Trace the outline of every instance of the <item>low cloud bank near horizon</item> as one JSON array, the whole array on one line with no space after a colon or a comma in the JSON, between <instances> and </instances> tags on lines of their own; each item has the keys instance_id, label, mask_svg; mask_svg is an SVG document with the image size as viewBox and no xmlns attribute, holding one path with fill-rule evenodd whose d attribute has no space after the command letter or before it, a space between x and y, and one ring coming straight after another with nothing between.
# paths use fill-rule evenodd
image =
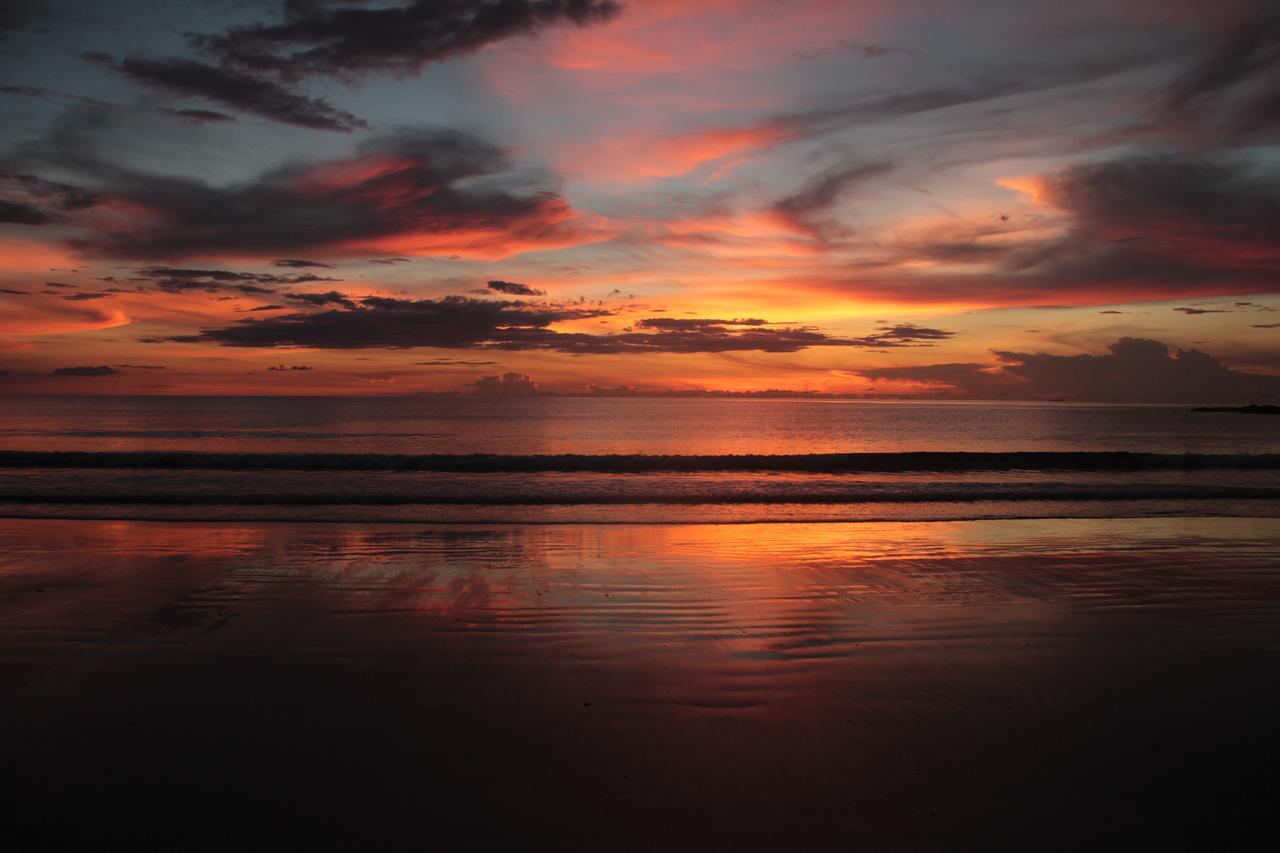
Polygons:
<instances>
[{"instance_id":1,"label":"low cloud bank near horizon","mask_svg":"<svg viewBox=\"0 0 1280 853\"><path fill-rule=\"evenodd\" d=\"M955 396L982 399L1056 399L1107 402L1158 402L1181 403L1218 402L1267 402L1280 399L1280 376L1252 373L1231 368L1213 356L1195 349L1173 351L1163 342L1126 336L1109 345L1107 354L1062 355L997 351L995 364L959 363L890 367L856 371L857 375L871 380L922 386Z\"/></svg>"}]
</instances>

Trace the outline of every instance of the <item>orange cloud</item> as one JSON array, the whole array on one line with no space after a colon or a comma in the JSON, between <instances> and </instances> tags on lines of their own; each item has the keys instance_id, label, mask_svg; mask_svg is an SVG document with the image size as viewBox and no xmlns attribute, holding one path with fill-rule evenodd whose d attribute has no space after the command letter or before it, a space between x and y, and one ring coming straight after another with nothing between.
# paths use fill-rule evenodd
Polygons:
<instances>
[{"instance_id":1,"label":"orange cloud","mask_svg":"<svg viewBox=\"0 0 1280 853\"><path fill-rule=\"evenodd\" d=\"M46 275L52 268L69 268L81 266L82 261L78 256L53 244L21 239L0 239L0 275L9 276L28 274Z\"/></svg>"},{"instance_id":2,"label":"orange cloud","mask_svg":"<svg viewBox=\"0 0 1280 853\"><path fill-rule=\"evenodd\" d=\"M33 296L0 297L0 333L24 336L35 336L84 332L112 328L129 324L132 319L119 307L94 303L70 303L59 299Z\"/></svg>"}]
</instances>

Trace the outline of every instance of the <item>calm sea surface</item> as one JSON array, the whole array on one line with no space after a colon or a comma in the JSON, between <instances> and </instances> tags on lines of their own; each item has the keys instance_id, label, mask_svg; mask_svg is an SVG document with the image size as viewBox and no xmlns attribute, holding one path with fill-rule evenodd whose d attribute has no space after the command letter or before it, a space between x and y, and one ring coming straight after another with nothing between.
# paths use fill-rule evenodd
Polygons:
<instances>
[{"instance_id":1,"label":"calm sea surface","mask_svg":"<svg viewBox=\"0 0 1280 853\"><path fill-rule=\"evenodd\" d=\"M0 417L0 513L13 516L175 519L478 522L553 521L557 522L808 521L1135 515L1280 515L1280 460L1252 464L1280 450L1280 418L1191 411L1185 406L749 400L394 398L44 398L11 399ZM1151 454L1229 454L1246 459L1243 464L1133 466L1126 462L1081 462L1080 454L1116 452ZM393 462L368 462L368 455L414 456L493 454L485 470L457 471L431 463L425 470L402 470ZM877 470L803 469L814 454L886 454ZM545 470L522 472L509 465L515 457L561 454L607 456L584 470L554 462ZM786 455L792 459L733 471L708 462L709 455ZM52 451L94 454L92 459L16 459L24 454ZM936 469L894 462L912 452L934 452ZM983 464L950 471L962 453L992 454ZM288 470L296 454L314 454L308 470ZM649 458L677 454L692 471ZM1063 458L1028 460L1026 452L1065 454ZM160 465L143 457L156 453L179 454Z\"/></svg>"},{"instance_id":2,"label":"calm sea surface","mask_svg":"<svg viewBox=\"0 0 1280 853\"><path fill-rule=\"evenodd\" d=\"M1280 453L1280 418L1189 411L1187 406L1018 403L522 398L505 399L404 397L383 398L37 397L6 399L0 422L0 449L242 452L580 454L771 454L932 451L1068 451L1113 450L1176 453Z\"/></svg>"}]
</instances>

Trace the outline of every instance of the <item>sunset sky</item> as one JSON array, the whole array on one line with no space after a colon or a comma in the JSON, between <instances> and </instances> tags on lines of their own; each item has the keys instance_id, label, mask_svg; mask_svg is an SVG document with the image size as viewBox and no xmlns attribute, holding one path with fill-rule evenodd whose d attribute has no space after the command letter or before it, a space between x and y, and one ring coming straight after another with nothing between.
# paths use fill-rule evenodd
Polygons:
<instances>
[{"instance_id":1,"label":"sunset sky","mask_svg":"<svg viewBox=\"0 0 1280 853\"><path fill-rule=\"evenodd\" d=\"M1159 0L840 2L833 0L399 0L28 2L0 2L0 384L7 393L144 394L388 394L460 390L471 393L576 392L602 388L817 391L844 394L1128 400L1213 399L1272 402L1280 397L1280 19L1272 3Z\"/></svg>"}]
</instances>

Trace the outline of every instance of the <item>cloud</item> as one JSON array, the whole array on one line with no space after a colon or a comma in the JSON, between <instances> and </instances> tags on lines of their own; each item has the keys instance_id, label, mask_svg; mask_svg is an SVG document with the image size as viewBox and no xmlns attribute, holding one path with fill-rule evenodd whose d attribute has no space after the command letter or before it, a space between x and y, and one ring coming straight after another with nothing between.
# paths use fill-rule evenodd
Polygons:
<instances>
[{"instance_id":1,"label":"cloud","mask_svg":"<svg viewBox=\"0 0 1280 853\"><path fill-rule=\"evenodd\" d=\"M294 0L285 4L284 22L276 24L257 23L233 28L221 34L186 33L188 43L217 60L214 64L186 57L152 58L134 55L120 60L98 51L83 56L137 82L181 95L201 97L231 108L300 127L344 132L369 127L364 120L321 99L297 92L270 78L271 74L288 83L316 74L350 77L373 72L415 73L427 63L478 50L507 37L535 34L546 27L564 23L585 26L609 20L621 10L612 0L477 0L473 2L414 1L407 4L369 7L356 0L345 4L318 0ZM212 110L163 108L159 111L191 122L229 121L232 117Z\"/></svg>"},{"instance_id":2,"label":"cloud","mask_svg":"<svg viewBox=\"0 0 1280 853\"><path fill-rule=\"evenodd\" d=\"M2 85L0 89L0 94L20 96L41 100L63 107L74 105L84 105L96 112L119 111L142 113L148 112L190 123L201 124L235 121L234 117L217 111L195 108L178 108L165 106L153 107L135 103L121 104L35 86ZM83 58L110 66L115 61L106 54L91 53Z\"/></svg>"},{"instance_id":3,"label":"cloud","mask_svg":"<svg viewBox=\"0 0 1280 853\"><path fill-rule=\"evenodd\" d=\"M293 285L304 283L338 281L334 279L309 274L291 275L241 272L228 270L152 266L137 270L137 277L133 280L151 282L165 292L176 293L193 290L208 292L231 290L249 294L275 294L274 289L261 285Z\"/></svg>"},{"instance_id":4,"label":"cloud","mask_svg":"<svg viewBox=\"0 0 1280 853\"><path fill-rule=\"evenodd\" d=\"M365 121L320 99L297 94L272 81L230 68L177 57L156 59L132 56L116 62L110 57L95 54L87 57L104 64L132 80L182 95L203 97L229 107L285 123L313 129L344 131L369 127Z\"/></svg>"},{"instance_id":5,"label":"cloud","mask_svg":"<svg viewBox=\"0 0 1280 853\"><path fill-rule=\"evenodd\" d=\"M796 192L777 201L773 206L773 213L796 230L821 238L831 228L830 224L821 222L819 217L833 208L845 192L855 186L885 174L893 169L892 164L885 162L843 164L830 168L814 177Z\"/></svg>"},{"instance_id":6,"label":"cloud","mask_svg":"<svg viewBox=\"0 0 1280 853\"><path fill-rule=\"evenodd\" d=\"M480 299L458 296L419 300L369 296L341 309L245 320L231 326L205 329L199 334L169 338L181 342L212 342L229 346L256 347L300 347L338 349L424 347L554 351L580 355L601 354L682 353L756 351L784 353L825 346L872 348L927 346L951 336L951 332L906 324L882 325L867 336L852 338L833 336L812 328L767 328L764 320L667 322L671 318L656 318L641 331L599 334L550 330L552 324L611 315L608 309ZM318 304L330 302L327 294L320 294Z\"/></svg>"},{"instance_id":7,"label":"cloud","mask_svg":"<svg viewBox=\"0 0 1280 853\"><path fill-rule=\"evenodd\" d=\"M280 365L268 367L268 371L273 372L285 372L306 371L310 371L313 369L309 366L303 365L294 365L290 366Z\"/></svg>"},{"instance_id":8,"label":"cloud","mask_svg":"<svg viewBox=\"0 0 1280 853\"><path fill-rule=\"evenodd\" d=\"M915 346L930 346L954 336L954 332L928 327L920 327L907 323L899 324L882 324L871 334L855 340L863 347L876 348Z\"/></svg>"},{"instance_id":9,"label":"cloud","mask_svg":"<svg viewBox=\"0 0 1280 853\"><path fill-rule=\"evenodd\" d=\"M267 347L296 346L336 349L432 347L454 348L476 346L502 339L512 339L522 331L543 328L555 322L607 315L605 310L533 306L513 301L494 301L452 296L439 299L414 300L383 297L364 297L357 308L247 320L230 327L204 330L201 335L180 337L175 340L207 340L231 346Z\"/></svg>"},{"instance_id":10,"label":"cloud","mask_svg":"<svg viewBox=\"0 0 1280 853\"><path fill-rule=\"evenodd\" d=\"M119 371L109 366L103 365L97 366L84 366L64 367L55 369L51 375L56 376L70 376L93 377L118 375Z\"/></svg>"},{"instance_id":11,"label":"cloud","mask_svg":"<svg viewBox=\"0 0 1280 853\"><path fill-rule=\"evenodd\" d=\"M1190 307L1176 307L1171 310L1183 313L1187 315L1195 315L1212 314L1231 313L1228 309L1206 309Z\"/></svg>"},{"instance_id":12,"label":"cloud","mask_svg":"<svg viewBox=\"0 0 1280 853\"><path fill-rule=\"evenodd\" d=\"M35 226L48 224L54 221L52 217L31 205L19 202L12 202L0 200L0 223L31 225Z\"/></svg>"},{"instance_id":13,"label":"cloud","mask_svg":"<svg viewBox=\"0 0 1280 853\"><path fill-rule=\"evenodd\" d=\"M161 108L160 112L189 122L204 123L235 121L234 117L227 114L205 109L177 108Z\"/></svg>"},{"instance_id":14,"label":"cloud","mask_svg":"<svg viewBox=\"0 0 1280 853\"><path fill-rule=\"evenodd\" d=\"M487 289L511 295L528 296L540 296L545 295L545 291L539 290L522 283L504 281L500 280L487 281Z\"/></svg>"},{"instance_id":15,"label":"cloud","mask_svg":"<svg viewBox=\"0 0 1280 853\"><path fill-rule=\"evenodd\" d=\"M506 38L535 34L545 28L565 24L583 27L608 21L621 12L621 4L610 0L472 0L468 2L424 0L371 7L354 2L327 2L323 0L302 0L285 4L284 22L236 27L218 35L188 34L189 43L228 64L293 79L309 75L351 76L379 71L403 75L420 71L425 64L476 51Z\"/></svg>"},{"instance_id":16,"label":"cloud","mask_svg":"<svg viewBox=\"0 0 1280 853\"><path fill-rule=\"evenodd\" d=\"M287 258L289 259L277 259L272 262L272 266L284 268L322 268L331 269L332 265L311 260Z\"/></svg>"},{"instance_id":17,"label":"cloud","mask_svg":"<svg viewBox=\"0 0 1280 853\"><path fill-rule=\"evenodd\" d=\"M669 330L697 330L717 326L762 326L767 325L767 321L760 319L752 318L727 320L723 319L697 318L650 317L637 321L634 326L640 329Z\"/></svg>"},{"instance_id":18,"label":"cloud","mask_svg":"<svg viewBox=\"0 0 1280 853\"><path fill-rule=\"evenodd\" d=\"M537 328L510 331L494 340L490 345L503 350L551 350L579 355L689 353L715 353L749 351L790 353L813 347L833 346L854 347L863 345L862 340L837 337L810 328L787 328L773 329L759 328L733 329L720 326L704 326L685 330L656 331L652 333L630 332L600 335L585 333L563 333Z\"/></svg>"},{"instance_id":19,"label":"cloud","mask_svg":"<svg viewBox=\"0 0 1280 853\"><path fill-rule=\"evenodd\" d=\"M1107 354L1066 356L997 351L997 364L987 365L969 363L877 368L857 372L866 379L923 383L961 396L983 398L1060 399L1117 402L1225 402L1271 400L1280 396L1280 377L1237 371L1199 350L1178 350L1172 354L1163 342L1125 336L1109 346Z\"/></svg>"},{"instance_id":20,"label":"cloud","mask_svg":"<svg viewBox=\"0 0 1280 853\"><path fill-rule=\"evenodd\" d=\"M353 309L358 307L355 301L341 293L333 290L323 293L283 293L285 299L314 306L336 305Z\"/></svg>"},{"instance_id":21,"label":"cloud","mask_svg":"<svg viewBox=\"0 0 1280 853\"><path fill-rule=\"evenodd\" d=\"M538 386L528 375L512 372L508 372L499 376L485 376L468 385L477 396L519 397L536 396L539 391Z\"/></svg>"},{"instance_id":22,"label":"cloud","mask_svg":"<svg viewBox=\"0 0 1280 853\"><path fill-rule=\"evenodd\" d=\"M0 5L0 45L4 44L12 34L31 29L33 24L46 13L39 3L32 0L4 0Z\"/></svg>"},{"instance_id":23,"label":"cloud","mask_svg":"<svg viewBox=\"0 0 1280 853\"><path fill-rule=\"evenodd\" d=\"M60 221L61 213L81 210L96 206L101 200L99 195L68 184L44 180L32 175L0 172L0 223L40 226Z\"/></svg>"},{"instance_id":24,"label":"cloud","mask_svg":"<svg viewBox=\"0 0 1280 853\"><path fill-rule=\"evenodd\" d=\"M562 198L545 188L545 178L515 173L501 149L478 137L450 130L412 130L368 140L348 159L280 168L243 184L217 188L191 179L101 169L97 163L86 164L86 170L100 169L113 184L110 193L116 202L137 211L136 216L99 223L97 233L74 242L81 249L114 257L147 259L221 255L278 257L313 253L359 255L390 249L417 254L474 257L502 257L532 249L574 245L589 239Z\"/></svg>"},{"instance_id":25,"label":"cloud","mask_svg":"<svg viewBox=\"0 0 1280 853\"><path fill-rule=\"evenodd\" d=\"M1004 73L989 74L973 84L931 86L920 88L896 87L838 103L822 104L775 114L751 123L707 128L666 140L647 154L653 161L653 167L641 170L641 174L658 175L682 174L731 154L739 155L801 140L811 139L877 123L988 103L997 99L1042 92L1095 80L1148 63L1155 51L1114 53L1072 63L1047 62L1037 66L1012 67Z\"/></svg>"},{"instance_id":26,"label":"cloud","mask_svg":"<svg viewBox=\"0 0 1280 853\"><path fill-rule=\"evenodd\" d=\"M938 302L984 300L993 305L1098 304L1192 296L1270 292L1280 274L1280 216L1280 170L1240 158L1165 154L1151 154L1080 164L1057 173L1018 182L1043 210L1050 227L1010 231L989 222L957 225L926 232L925 239L867 246L878 254L846 266L844 274L816 282L816 286L898 301ZM942 268L917 269L920 260L943 261Z\"/></svg>"},{"instance_id":27,"label":"cloud","mask_svg":"<svg viewBox=\"0 0 1280 853\"><path fill-rule=\"evenodd\" d=\"M64 295L61 298L68 301L87 301L99 299L113 298L114 294L99 292L82 292Z\"/></svg>"},{"instance_id":28,"label":"cloud","mask_svg":"<svg viewBox=\"0 0 1280 853\"><path fill-rule=\"evenodd\" d=\"M1280 82L1280 14L1272 13L1255 16L1236 25L1221 36L1213 51L1173 81L1164 92L1164 107L1173 115L1195 121L1206 108L1221 108L1225 103L1231 106L1236 130L1250 131L1280 123L1280 98L1275 93Z\"/></svg>"},{"instance_id":29,"label":"cloud","mask_svg":"<svg viewBox=\"0 0 1280 853\"><path fill-rule=\"evenodd\" d=\"M1242 289L1269 284L1280 271L1280 258L1273 249L1280 240L1280 174L1227 160L1196 159L1167 155L1140 157L1076 166L1044 182L1043 198L1072 215L1072 232L1066 239L1011 258L1010 272L1037 275L1065 284L1115 282L1171 286L1233 281Z\"/></svg>"}]
</instances>

